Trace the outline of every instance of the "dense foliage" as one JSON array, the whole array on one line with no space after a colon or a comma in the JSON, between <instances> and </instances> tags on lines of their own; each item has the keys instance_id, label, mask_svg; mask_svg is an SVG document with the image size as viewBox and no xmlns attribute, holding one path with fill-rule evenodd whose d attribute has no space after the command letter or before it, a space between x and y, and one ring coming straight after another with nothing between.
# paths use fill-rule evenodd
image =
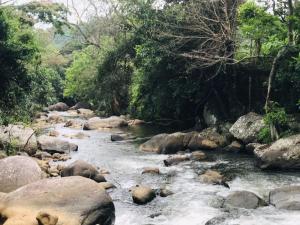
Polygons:
<instances>
[{"instance_id":1,"label":"dense foliage","mask_svg":"<svg viewBox=\"0 0 300 225\"><path fill-rule=\"evenodd\" d=\"M5 123L22 120L29 123L31 117L35 110L42 107L47 104L55 102L62 96L63 86L63 75L60 68L54 66L45 59L46 54L43 54L43 51L47 52L51 49L46 50L47 47L45 42L41 41L36 29L24 19L24 12L12 7L0 7L0 96L0 124Z\"/></svg>"},{"instance_id":2,"label":"dense foliage","mask_svg":"<svg viewBox=\"0 0 300 225\"><path fill-rule=\"evenodd\" d=\"M252 1L215 1L199 0L158 2L153 0L125 1L103 1L104 11L92 13L86 19L78 18L78 23L67 22L67 10L60 5L41 5L34 3L16 8L1 8L1 53L10 56L1 58L1 74L5 74L2 79L0 100L5 101L9 98L9 110L24 101L27 112L29 106L48 104L64 98L71 102L83 101L87 102L104 115L130 114L135 117L148 120L170 119L174 120L197 121L202 124L206 113L213 113L221 120L234 120L237 116L252 110L262 113L266 112L266 118L272 114L272 126L282 114L273 113L271 106L273 101L283 113L296 113L299 109L300 93L299 18L300 8L297 2L293 0L292 11L283 0L272 6L267 0L265 6ZM33 27L34 21L52 23L53 27L36 35L37 29ZM282 51L291 46L292 51ZM97 6L98 1L94 1L93 7Z\"/></svg>"}]
</instances>

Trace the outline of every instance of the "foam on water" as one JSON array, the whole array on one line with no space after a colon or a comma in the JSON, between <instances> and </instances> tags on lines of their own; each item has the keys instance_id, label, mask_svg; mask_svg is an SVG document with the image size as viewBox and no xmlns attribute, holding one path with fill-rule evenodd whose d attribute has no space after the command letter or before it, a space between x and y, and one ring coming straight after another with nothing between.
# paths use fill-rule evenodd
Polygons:
<instances>
[{"instance_id":1,"label":"foam on water","mask_svg":"<svg viewBox=\"0 0 300 225\"><path fill-rule=\"evenodd\" d=\"M165 167L162 162L167 156L140 152L136 144L128 142L110 142L110 132L98 131L83 131L66 128L59 124L56 128L64 139L63 134L73 134L79 132L84 132L90 136L90 138L80 140L76 139L68 140L79 145L79 151L72 154L72 160L66 163L81 159L100 167L109 170L110 174L106 178L116 185L117 189L110 191L116 207L116 225L203 225L212 218L224 214L221 209L213 207L212 202L217 201L220 196L227 196L231 191L240 190L245 190L252 191L265 198L270 189L285 185L296 184L300 184L300 179L299 175L291 173L266 173L253 169L251 163L237 155L232 158L226 158L221 155L217 157L217 162L209 162L194 164L187 162L171 167ZM292 225L299 224L300 218L300 213L291 211L278 210L271 206L252 210L246 210L247 213L242 214L232 219L228 219L222 224L235 225ZM236 166L244 173L238 174L236 178L229 182L231 189L216 185L206 185L199 182L195 168L200 167L206 168L222 163L227 164L238 163L242 163ZM141 206L135 205L132 201L129 189L137 184L149 185L154 188L165 187L174 192L174 194L165 198L158 197L148 204ZM141 174L144 167L156 167L160 168L162 175L157 175Z\"/></svg>"}]
</instances>

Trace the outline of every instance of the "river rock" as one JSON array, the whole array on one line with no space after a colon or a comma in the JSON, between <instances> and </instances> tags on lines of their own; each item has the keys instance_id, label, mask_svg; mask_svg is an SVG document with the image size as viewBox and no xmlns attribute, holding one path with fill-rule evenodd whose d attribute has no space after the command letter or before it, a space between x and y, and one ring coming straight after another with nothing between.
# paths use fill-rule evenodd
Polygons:
<instances>
[{"instance_id":1,"label":"river rock","mask_svg":"<svg viewBox=\"0 0 300 225\"><path fill-rule=\"evenodd\" d=\"M272 190L269 194L269 203L279 209L294 210L300 210L300 186L285 186L287 187L283 187Z\"/></svg>"},{"instance_id":2,"label":"river rock","mask_svg":"<svg viewBox=\"0 0 300 225\"><path fill-rule=\"evenodd\" d=\"M289 137L280 139L275 142L269 146L270 145L264 145L256 148L254 151L255 156L258 158L260 167L264 169L272 168L289 169L300 169L300 134L294 135Z\"/></svg>"},{"instance_id":3,"label":"river rock","mask_svg":"<svg viewBox=\"0 0 300 225\"><path fill-rule=\"evenodd\" d=\"M203 134L196 132L191 132L186 134L184 140L184 144L186 147L187 148L191 150L197 150L201 149L206 150L212 150L218 148L218 144L215 142L203 136Z\"/></svg>"},{"instance_id":4,"label":"river rock","mask_svg":"<svg viewBox=\"0 0 300 225\"><path fill-rule=\"evenodd\" d=\"M90 118L95 116L95 115L94 111L93 111L89 109L87 109L81 108L77 110L77 112L79 115L80 116L86 118Z\"/></svg>"},{"instance_id":5,"label":"river rock","mask_svg":"<svg viewBox=\"0 0 300 225\"><path fill-rule=\"evenodd\" d=\"M129 120L128 123L129 126L135 126L142 125L146 123L144 120L134 119L133 120Z\"/></svg>"},{"instance_id":6,"label":"river rock","mask_svg":"<svg viewBox=\"0 0 300 225\"><path fill-rule=\"evenodd\" d=\"M65 118L63 116L55 114L51 115L49 115L49 116L46 121L48 122L46 123L56 124L63 123L65 122Z\"/></svg>"},{"instance_id":7,"label":"river rock","mask_svg":"<svg viewBox=\"0 0 300 225\"><path fill-rule=\"evenodd\" d=\"M82 121L74 119L70 119L72 120L68 120L65 124L64 127L67 127L77 129L82 129L84 124L83 123Z\"/></svg>"},{"instance_id":8,"label":"river rock","mask_svg":"<svg viewBox=\"0 0 300 225\"><path fill-rule=\"evenodd\" d=\"M116 188L117 187L113 184L109 182L102 182L98 184L100 185L99 186L107 190L110 189Z\"/></svg>"},{"instance_id":9,"label":"river rock","mask_svg":"<svg viewBox=\"0 0 300 225\"><path fill-rule=\"evenodd\" d=\"M232 143L224 148L226 151L238 152L244 149L244 145L238 141L233 141Z\"/></svg>"},{"instance_id":10,"label":"river rock","mask_svg":"<svg viewBox=\"0 0 300 225\"><path fill-rule=\"evenodd\" d=\"M230 194L229 194L225 200L223 207L226 208L240 208L251 209L255 209L262 206L266 206L267 205L266 202L255 194L251 192L247 191L236 191Z\"/></svg>"},{"instance_id":11,"label":"river rock","mask_svg":"<svg viewBox=\"0 0 300 225\"><path fill-rule=\"evenodd\" d=\"M9 125L7 126L0 126L0 145L9 145L15 149L13 150L20 151L20 150L24 151L30 155L34 155L37 150L37 141L36 137L35 132L34 130L28 127L26 127L22 125Z\"/></svg>"},{"instance_id":12,"label":"river rock","mask_svg":"<svg viewBox=\"0 0 300 225\"><path fill-rule=\"evenodd\" d=\"M80 176L84 177L89 178L99 183L102 182L106 182L106 180L94 166L82 160L78 160L67 166L62 170L61 175L62 177L73 176Z\"/></svg>"},{"instance_id":13,"label":"river rock","mask_svg":"<svg viewBox=\"0 0 300 225\"><path fill-rule=\"evenodd\" d=\"M219 173L219 172L212 170L207 170L205 173L199 176L200 181L207 184L215 184L224 185L226 186L225 180L224 176Z\"/></svg>"},{"instance_id":14,"label":"river rock","mask_svg":"<svg viewBox=\"0 0 300 225\"><path fill-rule=\"evenodd\" d=\"M220 134L217 130L217 128L215 127L210 127L201 131L199 134L202 138L209 140L217 144L219 148L220 147L223 147L229 144L225 136Z\"/></svg>"},{"instance_id":15,"label":"river rock","mask_svg":"<svg viewBox=\"0 0 300 225\"><path fill-rule=\"evenodd\" d=\"M191 157L189 157L193 160L200 161L206 160L207 158L206 154L204 152L200 151L195 151L191 153Z\"/></svg>"},{"instance_id":16,"label":"river rock","mask_svg":"<svg viewBox=\"0 0 300 225\"><path fill-rule=\"evenodd\" d=\"M160 172L159 168L153 167L147 167L143 169L142 174L160 174Z\"/></svg>"},{"instance_id":17,"label":"river rock","mask_svg":"<svg viewBox=\"0 0 300 225\"><path fill-rule=\"evenodd\" d=\"M132 187L131 193L132 191L132 195L133 201L134 203L142 205L152 201L156 196L155 191L152 189L148 187L144 186L137 186L133 188Z\"/></svg>"},{"instance_id":18,"label":"river rock","mask_svg":"<svg viewBox=\"0 0 300 225\"><path fill-rule=\"evenodd\" d=\"M162 197L167 197L174 194L173 192L165 188L160 188L159 191L159 196Z\"/></svg>"},{"instance_id":19,"label":"river rock","mask_svg":"<svg viewBox=\"0 0 300 225\"><path fill-rule=\"evenodd\" d=\"M246 152L249 153L254 154L254 150L259 147L263 146L263 144L257 143L250 143L246 145L245 148Z\"/></svg>"},{"instance_id":20,"label":"river rock","mask_svg":"<svg viewBox=\"0 0 300 225\"><path fill-rule=\"evenodd\" d=\"M58 103L57 103L53 105L48 106L48 111L67 111L69 109L68 105L64 104L66 103L60 102Z\"/></svg>"},{"instance_id":21,"label":"river rock","mask_svg":"<svg viewBox=\"0 0 300 225\"><path fill-rule=\"evenodd\" d=\"M112 117L101 119L103 118L98 117L94 117L90 119L85 123L83 128L86 130L93 130L109 128L118 128L123 127L128 125L127 121L121 118L116 116L112 116Z\"/></svg>"},{"instance_id":22,"label":"river rock","mask_svg":"<svg viewBox=\"0 0 300 225\"><path fill-rule=\"evenodd\" d=\"M72 134L68 134L62 135L65 137L72 139L82 139L89 138L90 136L82 132L77 132L79 133Z\"/></svg>"},{"instance_id":23,"label":"river rock","mask_svg":"<svg viewBox=\"0 0 300 225\"><path fill-rule=\"evenodd\" d=\"M49 136L56 137L58 137L60 135L58 131L54 130L52 130L49 132Z\"/></svg>"},{"instance_id":24,"label":"river rock","mask_svg":"<svg viewBox=\"0 0 300 225\"><path fill-rule=\"evenodd\" d=\"M116 134L112 134L111 137L111 141L122 141L126 139L124 138L128 137L126 135Z\"/></svg>"},{"instance_id":25,"label":"river rock","mask_svg":"<svg viewBox=\"0 0 300 225\"><path fill-rule=\"evenodd\" d=\"M38 145L41 150L51 153L62 153L60 154L68 153L72 151L76 151L78 150L78 146L76 144L70 143L67 141L65 141L55 137L45 136L47 135L43 135L39 137L38 138Z\"/></svg>"},{"instance_id":26,"label":"river rock","mask_svg":"<svg viewBox=\"0 0 300 225\"><path fill-rule=\"evenodd\" d=\"M12 156L0 160L0 192L4 192L7 193L15 190L27 184L40 180L42 177L42 172L39 166L36 161L29 157L21 156Z\"/></svg>"},{"instance_id":27,"label":"river rock","mask_svg":"<svg viewBox=\"0 0 300 225\"><path fill-rule=\"evenodd\" d=\"M265 124L262 116L252 112L240 117L233 125L230 129L230 133L237 139L238 139L244 142L245 144L253 142L258 142L258 139L259 133L265 126Z\"/></svg>"},{"instance_id":28,"label":"river rock","mask_svg":"<svg viewBox=\"0 0 300 225\"><path fill-rule=\"evenodd\" d=\"M186 149L196 150L203 149L209 150L218 148L218 144L207 137L203 134L196 132L192 132L188 133L176 132L178 133L166 134L161 134L153 136L152 138L140 146L140 150L144 151L153 152L161 154L175 154Z\"/></svg>"},{"instance_id":29,"label":"river rock","mask_svg":"<svg viewBox=\"0 0 300 225\"><path fill-rule=\"evenodd\" d=\"M114 205L111 199L103 188L102 188L95 182L89 179L82 177L65 177L63 178L58 178L46 179L29 184L15 191L5 195L0 195L0 213L5 220L5 224L10 225L37 225L37 220L47 219L47 218L55 222L50 224L48 222L43 225L57 225L61 224L66 225L93 225L97 224L106 225L110 225L114 224L115 212Z\"/></svg>"},{"instance_id":30,"label":"river rock","mask_svg":"<svg viewBox=\"0 0 300 225\"><path fill-rule=\"evenodd\" d=\"M150 152L161 153L162 149L162 145L165 138L166 137L169 135L165 133L162 134L159 134L154 136L149 140L141 145L140 145L139 149L143 151Z\"/></svg>"},{"instance_id":31,"label":"river rock","mask_svg":"<svg viewBox=\"0 0 300 225\"><path fill-rule=\"evenodd\" d=\"M171 156L163 161L165 166L169 166L178 164L178 163L190 160L190 156L188 155L173 155L175 156Z\"/></svg>"},{"instance_id":32,"label":"river rock","mask_svg":"<svg viewBox=\"0 0 300 225\"><path fill-rule=\"evenodd\" d=\"M90 109L91 107L91 105L87 103L83 102L79 102L77 103L69 109L71 109L71 110L86 109Z\"/></svg>"}]
</instances>

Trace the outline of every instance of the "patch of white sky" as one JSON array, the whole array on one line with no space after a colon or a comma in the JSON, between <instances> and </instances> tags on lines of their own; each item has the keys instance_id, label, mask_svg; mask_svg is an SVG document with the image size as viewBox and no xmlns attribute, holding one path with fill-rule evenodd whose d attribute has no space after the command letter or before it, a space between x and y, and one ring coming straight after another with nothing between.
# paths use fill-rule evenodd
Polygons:
<instances>
[{"instance_id":1,"label":"patch of white sky","mask_svg":"<svg viewBox=\"0 0 300 225\"><path fill-rule=\"evenodd\" d=\"M109 5L107 0L37 0L35 1L42 2L48 2L61 3L65 5L69 8L70 14L67 18L72 22L78 22L79 20L86 21L92 16L90 15L104 15L109 9ZM161 8L164 4L165 0L156 0L154 6L156 8ZM30 2L32 2L32 0L10 0L16 4L22 4ZM97 11L94 9L97 8ZM4 1L6 0L1 0Z\"/></svg>"}]
</instances>

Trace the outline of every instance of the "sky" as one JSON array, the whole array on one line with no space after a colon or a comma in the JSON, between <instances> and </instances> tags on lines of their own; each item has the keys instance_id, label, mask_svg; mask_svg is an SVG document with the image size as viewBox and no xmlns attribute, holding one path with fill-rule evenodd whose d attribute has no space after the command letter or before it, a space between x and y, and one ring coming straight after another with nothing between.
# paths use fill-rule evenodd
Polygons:
<instances>
[{"instance_id":1,"label":"sky","mask_svg":"<svg viewBox=\"0 0 300 225\"><path fill-rule=\"evenodd\" d=\"M48 1L62 3L66 5L67 7L68 3L70 7L71 6L73 1L74 5L75 5L76 9L79 13L82 13L87 6L89 6L89 4L87 0L54 0L50 0ZM14 0L12 1L16 3L14 4L22 4L27 3L33 0ZM70 12L73 14L69 16L69 20L73 21L72 22L76 21L76 17L74 13L75 12ZM42 2L46 0L44 0L36 0ZM86 15L82 18L85 19L86 19ZM6 0L1 0L4 1Z\"/></svg>"}]
</instances>

